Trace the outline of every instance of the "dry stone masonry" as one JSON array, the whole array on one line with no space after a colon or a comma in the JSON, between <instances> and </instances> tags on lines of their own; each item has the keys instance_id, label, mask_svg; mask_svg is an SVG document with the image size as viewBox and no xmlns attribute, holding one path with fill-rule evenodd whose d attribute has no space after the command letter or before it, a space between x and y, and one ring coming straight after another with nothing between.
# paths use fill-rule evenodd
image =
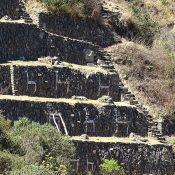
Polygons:
<instances>
[{"instance_id":1,"label":"dry stone masonry","mask_svg":"<svg viewBox=\"0 0 175 175\"><path fill-rule=\"evenodd\" d=\"M12 19L20 19L19 8L20 8L19 4L19 0L1 0L0 3L0 18L1 18L5 16L7 16Z\"/></svg>"},{"instance_id":2,"label":"dry stone masonry","mask_svg":"<svg viewBox=\"0 0 175 175\"><path fill-rule=\"evenodd\" d=\"M63 63L59 65L41 64L38 62L34 62L25 64L25 62L20 62L18 61L11 64L6 64L8 66L0 65L0 67L5 68L8 73L12 75L11 79L8 77L1 82L4 82L4 86L7 85L5 89L9 89L10 80L12 82L12 93L14 88L16 92L13 92L17 95L24 95L45 97L54 98L59 98L61 97L70 98L75 95L76 96L84 96L91 99L97 99L103 95L108 95L113 96L114 101L119 101L120 99L119 89L118 82L118 77L116 73L111 73L108 71L96 66L91 67L87 66L81 66ZM0 94L6 94L7 92L2 93Z\"/></svg>"},{"instance_id":3,"label":"dry stone masonry","mask_svg":"<svg viewBox=\"0 0 175 175\"><path fill-rule=\"evenodd\" d=\"M78 17L72 17L69 15L56 15L45 13L40 13L39 16L39 27L47 30L53 33L54 33L72 38L75 38L84 40L92 42L95 44L102 46L106 46L110 45L114 43L117 43L121 41L119 36L112 32L112 31L109 27L102 24L100 22L94 21L91 19L85 19ZM93 29L96 28L95 30Z\"/></svg>"},{"instance_id":4,"label":"dry stone masonry","mask_svg":"<svg viewBox=\"0 0 175 175\"><path fill-rule=\"evenodd\" d=\"M0 103L1 109L7 117L12 120L16 120L20 117L25 116L35 121L42 123L49 122L54 124L54 118L58 124L61 131L65 134L64 130L63 125L60 120L60 114L65 124L65 125L70 136L79 136L85 133L91 136L107 136L109 137L114 135L121 137L129 136L130 132L135 132L140 135L147 136L147 127L146 118L142 114L138 113L136 109L132 106L127 105L120 102L116 102L112 104L107 103L103 103L98 100L59 99L41 98L37 97L15 96L11 96L7 95L5 96L0 96Z\"/></svg>"},{"instance_id":5,"label":"dry stone masonry","mask_svg":"<svg viewBox=\"0 0 175 175\"><path fill-rule=\"evenodd\" d=\"M49 123L55 126L57 130L65 135L69 135L76 147L76 155L71 161L72 167L76 173L87 171L91 171L93 175L99 175L99 166L102 158L115 159L121 164L125 171L126 175L174 175L174 164L173 151L171 145L166 144L162 137L163 133L162 121L155 122L149 114L146 108L142 107L134 96L129 90L115 69L110 56L102 47L108 46L114 43L120 42L120 38L103 24L88 19L74 18L66 15L60 16L54 16L50 14L39 13L39 27L33 24L29 14L27 14L23 1L13 0L0 0L0 33L0 111L7 117L12 120L16 120L24 116L41 123Z\"/></svg>"},{"instance_id":6,"label":"dry stone masonry","mask_svg":"<svg viewBox=\"0 0 175 175\"><path fill-rule=\"evenodd\" d=\"M91 171L97 174L99 170L98 166L101 162L101 157L110 159L112 158L118 160L120 164L124 166L127 175L148 175L152 174L157 175L173 175L173 158L171 153L172 151L172 147L159 144L155 143L151 145L142 143L130 143L122 142L118 141L117 143L113 141L106 142L102 141L101 142L93 140L81 142L75 138L75 142L77 149L77 154L75 159L73 162L74 169L80 171L82 167Z\"/></svg>"},{"instance_id":7,"label":"dry stone masonry","mask_svg":"<svg viewBox=\"0 0 175 175\"><path fill-rule=\"evenodd\" d=\"M81 64L91 63L96 61L99 59L104 60L103 56L98 46L94 45L90 43L79 40L69 38L49 33L43 30L36 27L36 25L9 21L7 22L0 22L0 58L2 63L9 60L35 60L40 57L45 56L57 56L61 60L67 61L72 63Z\"/></svg>"}]
</instances>

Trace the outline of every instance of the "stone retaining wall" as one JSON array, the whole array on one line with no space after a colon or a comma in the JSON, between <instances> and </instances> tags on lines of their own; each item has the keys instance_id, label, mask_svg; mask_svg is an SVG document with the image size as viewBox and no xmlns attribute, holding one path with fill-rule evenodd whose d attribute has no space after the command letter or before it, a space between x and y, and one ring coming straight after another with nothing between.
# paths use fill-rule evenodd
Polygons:
<instances>
[{"instance_id":1,"label":"stone retaining wall","mask_svg":"<svg viewBox=\"0 0 175 175\"><path fill-rule=\"evenodd\" d=\"M148 174L155 175L173 175L174 173L173 152L171 146L167 146L158 144L152 145L147 144L129 143L110 143L98 142L78 141L74 141L76 148L76 153L75 160L79 159L78 171L82 171L91 170L95 173L92 174L99 174L98 167L101 161L101 158L114 159L118 161L123 167L127 175L150 175ZM77 169L77 161L72 162L74 168ZM87 161L93 163L93 171L92 168L92 163L87 168Z\"/></svg>"},{"instance_id":2,"label":"stone retaining wall","mask_svg":"<svg viewBox=\"0 0 175 175\"><path fill-rule=\"evenodd\" d=\"M12 19L18 19L20 18L19 11L19 0L0 0L0 18L5 17L3 16L7 16L11 18Z\"/></svg>"},{"instance_id":3,"label":"stone retaining wall","mask_svg":"<svg viewBox=\"0 0 175 175\"><path fill-rule=\"evenodd\" d=\"M8 66L2 65L4 66L0 66L0 94L4 94L5 95L10 94L12 93L11 88L12 90L11 86L11 82L10 71L10 67Z\"/></svg>"},{"instance_id":4,"label":"stone retaining wall","mask_svg":"<svg viewBox=\"0 0 175 175\"><path fill-rule=\"evenodd\" d=\"M47 56L56 56L65 61L72 63L81 64L85 64L89 62L95 62L98 58L103 60L103 56L98 47L92 44L82 41L68 38L52 34L40 29L35 26L37 25L21 23L7 22L0 22L0 61L19 60L35 60L40 57Z\"/></svg>"},{"instance_id":5,"label":"stone retaining wall","mask_svg":"<svg viewBox=\"0 0 175 175\"><path fill-rule=\"evenodd\" d=\"M120 42L120 38L119 36L115 36L110 29L110 28L99 22L95 21L91 19L86 19L78 17L73 17L69 15L55 15L48 13L40 13L39 16L39 27L47 30L47 31L72 38L74 38L89 41L95 44L103 46L107 46L117 42Z\"/></svg>"},{"instance_id":6,"label":"stone retaining wall","mask_svg":"<svg viewBox=\"0 0 175 175\"><path fill-rule=\"evenodd\" d=\"M69 135L80 135L86 133L89 135L98 136L114 136L112 135L121 136L128 136L132 132L142 135L147 135L147 123L146 118L142 115L138 113L136 109L130 106L123 106L119 104L114 105L99 103L98 101L88 102L84 102L77 100L70 99L67 103L67 100L63 100L59 102L53 101L46 99L42 99L34 97L33 98L25 99L27 97L20 96L19 98L12 96L13 100L6 96L3 99L1 95L0 102L0 110L3 111L3 114L12 120L16 120L20 117L24 117L25 116L35 121L38 121L42 123L49 122L55 125L53 115L54 115L56 121L62 133L66 133L64 126L59 115L61 113L62 118L65 123Z\"/></svg>"},{"instance_id":7,"label":"stone retaining wall","mask_svg":"<svg viewBox=\"0 0 175 175\"><path fill-rule=\"evenodd\" d=\"M103 95L110 95L116 101L120 100L119 88L118 83L118 78L117 74L111 74L106 71L98 72L98 68L92 68L87 66L81 67L76 69L72 67L52 66L47 67L45 66L24 66L14 66L14 79L15 85L16 95L23 95L36 96L54 98L59 98L63 97L66 98L70 98L73 96L84 96L90 99L97 99Z\"/></svg>"}]
</instances>

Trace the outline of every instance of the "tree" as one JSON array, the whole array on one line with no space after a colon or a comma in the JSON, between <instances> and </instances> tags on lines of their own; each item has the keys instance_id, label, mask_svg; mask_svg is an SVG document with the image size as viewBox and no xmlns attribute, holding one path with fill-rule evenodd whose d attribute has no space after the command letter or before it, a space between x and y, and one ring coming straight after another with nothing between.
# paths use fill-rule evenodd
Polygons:
<instances>
[{"instance_id":1,"label":"tree","mask_svg":"<svg viewBox=\"0 0 175 175\"><path fill-rule=\"evenodd\" d=\"M54 127L49 124L40 125L39 123L33 122L26 118L22 118L14 122L14 126L9 130L3 138L4 141L8 140L8 143L10 143L10 151L6 152L4 144L7 146L6 142L0 142L0 147L3 146L2 153L4 153L0 155L0 162L2 162L5 167L0 167L3 171L8 170L9 174L13 175L14 174L20 174L24 170L26 175L35 174L39 175L42 174L59 174L64 175L68 173L69 167L69 162L73 155L75 150L73 144L68 137L63 136L57 131L55 127ZM3 172L1 170L0 174Z\"/></svg>"}]
</instances>

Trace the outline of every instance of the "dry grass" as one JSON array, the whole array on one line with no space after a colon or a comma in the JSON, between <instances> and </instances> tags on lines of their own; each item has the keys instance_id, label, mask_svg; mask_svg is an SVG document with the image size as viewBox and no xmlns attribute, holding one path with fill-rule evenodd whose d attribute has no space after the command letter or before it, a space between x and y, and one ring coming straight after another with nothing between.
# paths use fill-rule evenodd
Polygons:
<instances>
[{"instance_id":1,"label":"dry grass","mask_svg":"<svg viewBox=\"0 0 175 175\"><path fill-rule=\"evenodd\" d=\"M131 35L130 40L135 42L130 42L125 40L120 44L107 48L108 52L112 52L113 57L113 61L117 62L116 67L123 76L124 77L128 77L128 80L125 80L127 84L137 97L145 106L149 107L151 114L155 116L155 117L160 116L175 117L175 27L173 28L175 16L175 0L141 0L133 1L111 0L111 1L119 6L119 11L121 14L121 19L124 21L123 24L132 24L133 27L128 27L128 31Z\"/></svg>"},{"instance_id":2,"label":"dry grass","mask_svg":"<svg viewBox=\"0 0 175 175\"><path fill-rule=\"evenodd\" d=\"M27 12L31 15L30 16L35 24L37 24L38 20L38 13L43 12L47 12L47 8L40 2L36 0L25 0L25 4Z\"/></svg>"},{"instance_id":3,"label":"dry grass","mask_svg":"<svg viewBox=\"0 0 175 175\"><path fill-rule=\"evenodd\" d=\"M26 2L26 7L28 12L31 16L34 21L36 21L37 17L37 14L40 12L50 12L56 14L70 14L71 16L75 16L86 17L91 18L95 20L99 20L101 11L101 6L99 2L99 0L73 0L69 1L61 0L25 0Z\"/></svg>"},{"instance_id":4,"label":"dry grass","mask_svg":"<svg viewBox=\"0 0 175 175\"><path fill-rule=\"evenodd\" d=\"M144 0L144 6L151 14L152 19L158 22L160 26L165 27L163 26L172 25L170 24L174 23L175 13L175 1L173 0L153 0L155 1L149 0Z\"/></svg>"},{"instance_id":5,"label":"dry grass","mask_svg":"<svg viewBox=\"0 0 175 175\"><path fill-rule=\"evenodd\" d=\"M162 49L158 47L154 47L150 49L145 47L144 45L134 43L134 42L123 41L122 43L108 48L106 49L113 54L113 61L117 63L116 67L122 75L126 75L129 79L125 82L130 85L132 90L133 90L137 97L143 104L150 107L150 113L156 117L160 116L174 117L175 107L175 60L168 57L166 53Z\"/></svg>"},{"instance_id":6,"label":"dry grass","mask_svg":"<svg viewBox=\"0 0 175 175\"><path fill-rule=\"evenodd\" d=\"M110 0L104 0L105 4L104 5L105 8L112 12L117 13L119 12L121 14L119 20L120 21L122 25L127 26L129 22L130 23L132 20L133 22L133 13L131 9L129 8L128 7L128 3L126 1L120 0L114 0L108 1Z\"/></svg>"},{"instance_id":7,"label":"dry grass","mask_svg":"<svg viewBox=\"0 0 175 175\"><path fill-rule=\"evenodd\" d=\"M79 65L71 63L63 62L59 63L61 64L56 65L52 65L49 63L44 61L42 57L42 60L38 61L23 61L19 60L15 61L12 61L8 63L2 64L0 65L14 65L24 67L37 67L42 66L52 68L54 68L52 69L57 68L66 67L75 71L76 70L78 70L86 75L90 75L98 73L98 72L103 74L106 75L110 75L110 73L107 69L103 69L102 67L94 65L93 66L83 65Z\"/></svg>"},{"instance_id":8,"label":"dry grass","mask_svg":"<svg viewBox=\"0 0 175 175\"><path fill-rule=\"evenodd\" d=\"M119 143L124 143L128 144L135 143L150 144L154 145L155 144L159 144L161 143L157 140L153 138L144 138L149 140L145 143L145 142L138 141L140 140L136 141L131 141L133 140L127 137L124 138L120 137L89 137L89 139L88 140L84 140L79 136L74 136L70 138L73 140L84 141L96 142L100 142L104 143L102 142Z\"/></svg>"},{"instance_id":9,"label":"dry grass","mask_svg":"<svg viewBox=\"0 0 175 175\"><path fill-rule=\"evenodd\" d=\"M49 98L39 97L23 96L4 95L0 95L0 100L3 100L8 101L6 100L15 101L26 101L34 103L36 102L47 103L45 102L50 103L48 102L53 103L67 103L73 105L75 105L77 103L87 104L91 104L97 107L103 106L105 104L97 100L93 100L89 99L85 100L76 99L68 98ZM128 103L120 102L115 102L114 104L119 107L120 106L124 106L128 107L133 108L133 106L126 104Z\"/></svg>"}]
</instances>

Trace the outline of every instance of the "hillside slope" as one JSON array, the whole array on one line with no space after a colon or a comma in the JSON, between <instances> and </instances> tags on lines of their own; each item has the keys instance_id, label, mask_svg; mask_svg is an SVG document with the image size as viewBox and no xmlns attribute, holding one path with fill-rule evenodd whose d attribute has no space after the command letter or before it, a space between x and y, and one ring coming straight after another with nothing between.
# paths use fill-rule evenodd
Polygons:
<instances>
[{"instance_id":1,"label":"hillside slope","mask_svg":"<svg viewBox=\"0 0 175 175\"><path fill-rule=\"evenodd\" d=\"M175 2L171 0L164 1L160 0L153 1L145 0L125 1L117 0L105 1L108 6L108 10L113 10L114 5L118 6L118 10L120 14L120 28L123 39L122 43L106 48L106 51L112 54L113 61L116 63L116 68L120 73L122 75L125 82L143 105L144 104L149 109L150 113L156 117L166 116L167 117L174 118L175 106L175 88L174 84L175 66L175 29L174 25L175 9ZM118 33L118 24L112 23L113 26ZM110 3L114 4L110 5Z\"/></svg>"}]
</instances>

